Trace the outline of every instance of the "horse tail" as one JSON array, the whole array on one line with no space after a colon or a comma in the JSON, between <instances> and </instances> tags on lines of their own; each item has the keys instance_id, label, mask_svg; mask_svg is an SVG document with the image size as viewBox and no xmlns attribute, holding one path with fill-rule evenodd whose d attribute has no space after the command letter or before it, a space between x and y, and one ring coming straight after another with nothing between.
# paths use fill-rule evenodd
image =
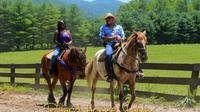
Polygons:
<instances>
[{"instance_id":1,"label":"horse tail","mask_svg":"<svg viewBox=\"0 0 200 112\"><path fill-rule=\"evenodd\" d=\"M87 82L89 87L91 88L92 87L93 79L94 77L92 73L93 69L93 60L94 59L90 60L85 69L85 73Z\"/></svg>"}]
</instances>

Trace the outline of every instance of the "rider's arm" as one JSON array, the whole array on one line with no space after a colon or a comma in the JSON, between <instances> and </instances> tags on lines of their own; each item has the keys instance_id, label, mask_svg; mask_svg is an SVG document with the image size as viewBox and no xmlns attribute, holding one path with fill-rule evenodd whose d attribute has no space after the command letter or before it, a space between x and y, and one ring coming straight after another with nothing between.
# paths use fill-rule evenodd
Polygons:
<instances>
[{"instance_id":1,"label":"rider's arm","mask_svg":"<svg viewBox=\"0 0 200 112\"><path fill-rule=\"evenodd\" d=\"M124 31L121 25L120 27L119 25L120 29L120 37L123 39L121 40L126 42L127 41L127 37L126 39Z\"/></svg>"},{"instance_id":2,"label":"rider's arm","mask_svg":"<svg viewBox=\"0 0 200 112\"><path fill-rule=\"evenodd\" d=\"M117 37L113 36L106 36L104 29L103 31L103 26L100 28L99 37L102 39L106 42L114 40L116 40Z\"/></svg>"},{"instance_id":3,"label":"rider's arm","mask_svg":"<svg viewBox=\"0 0 200 112\"><path fill-rule=\"evenodd\" d=\"M68 30L67 32L69 36L70 39L71 37L71 40L69 42L65 42L66 45L68 46L72 44L72 38L71 34Z\"/></svg>"},{"instance_id":4,"label":"rider's arm","mask_svg":"<svg viewBox=\"0 0 200 112\"><path fill-rule=\"evenodd\" d=\"M116 40L117 37L115 36L110 36L112 37L106 36L101 38L106 42L113 41L111 40Z\"/></svg>"},{"instance_id":5,"label":"rider's arm","mask_svg":"<svg viewBox=\"0 0 200 112\"><path fill-rule=\"evenodd\" d=\"M54 36L53 42L57 45L63 45L57 41L57 38L58 32L56 32L55 31Z\"/></svg>"}]
</instances>

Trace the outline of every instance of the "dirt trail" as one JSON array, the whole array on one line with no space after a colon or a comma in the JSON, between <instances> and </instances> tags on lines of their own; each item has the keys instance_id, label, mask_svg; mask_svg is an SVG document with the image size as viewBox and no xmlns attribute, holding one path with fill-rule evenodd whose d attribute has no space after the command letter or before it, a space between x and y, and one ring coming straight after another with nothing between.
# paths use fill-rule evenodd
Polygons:
<instances>
[{"instance_id":1,"label":"dirt trail","mask_svg":"<svg viewBox=\"0 0 200 112\"><path fill-rule=\"evenodd\" d=\"M67 108L63 109L58 109L60 108L54 109L49 109L44 107L45 104L47 104L46 98L47 100L47 95L43 95L27 94L23 94L11 92L1 92L0 90L0 112L54 112L67 112ZM156 109L152 112L200 112L200 109L188 108L181 109L169 107L164 107L153 105L145 105L145 109L146 108L150 110ZM72 102L76 108L80 107L81 111L82 112L87 112L90 100L89 99L79 98L74 98L73 97ZM107 101L96 100L96 105L97 109L105 110L110 108L110 103L111 102ZM141 108L144 106L140 105L139 104L139 108ZM116 108L117 107L119 106L117 102ZM57 100L58 102L58 98L56 98ZM132 107L136 107L135 105Z\"/></svg>"}]
</instances>

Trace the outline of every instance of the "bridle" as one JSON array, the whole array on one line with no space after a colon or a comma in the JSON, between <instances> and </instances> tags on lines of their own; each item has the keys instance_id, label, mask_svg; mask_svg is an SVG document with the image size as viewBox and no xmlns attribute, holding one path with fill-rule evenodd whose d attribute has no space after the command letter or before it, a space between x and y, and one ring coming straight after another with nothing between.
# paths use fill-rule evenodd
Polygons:
<instances>
[{"instance_id":1,"label":"bridle","mask_svg":"<svg viewBox=\"0 0 200 112\"><path fill-rule=\"evenodd\" d=\"M131 70L127 68L117 60L117 57L113 55L112 60L113 64L115 64L119 66L122 70L128 73L137 73L139 71L139 67L132 69ZM140 51L146 52L146 48L145 50L146 46L140 47L138 47L138 40L137 39L132 41L134 41L134 42L132 46L133 47L137 45L137 49ZM121 47L120 45L120 49L125 56L129 56L125 50L126 44L124 47L122 43L124 42L120 41ZM141 63L141 59L140 58L136 58L137 62L137 64L140 64ZM136 38L135 36L134 38Z\"/></svg>"}]
</instances>

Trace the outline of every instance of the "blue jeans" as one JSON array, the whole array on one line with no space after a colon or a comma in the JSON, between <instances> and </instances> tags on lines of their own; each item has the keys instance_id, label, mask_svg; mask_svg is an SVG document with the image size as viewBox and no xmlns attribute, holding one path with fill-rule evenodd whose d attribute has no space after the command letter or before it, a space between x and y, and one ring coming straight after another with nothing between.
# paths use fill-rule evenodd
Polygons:
<instances>
[{"instance_id":1,"label":"blue jeans","mask_svg":"<svg viewBox=\"0 0 200 112\"><path fill-rule=\"evenodd\" d=\"M52 69L56 68L54 66L54 64L56 60L59 55L60 51L61 53L61 48L59 47L55 47L53 53L53 55L50 61L51 66L51 70Z\"/></svg>"},{"instance_id":2,"label":"blue jeans","mask_svg":"<svg viewBox=\"0 0 200 112\"><path fill-rule=\"evenodd\" d=\"M106 57L105 61L105 65L107 73L112 76L113 74L113 69L111 60L113 52L113 45L115 44L110 42L105 44L105 48L106 52L105 53Z\"/></svg>"}]
</instances>

